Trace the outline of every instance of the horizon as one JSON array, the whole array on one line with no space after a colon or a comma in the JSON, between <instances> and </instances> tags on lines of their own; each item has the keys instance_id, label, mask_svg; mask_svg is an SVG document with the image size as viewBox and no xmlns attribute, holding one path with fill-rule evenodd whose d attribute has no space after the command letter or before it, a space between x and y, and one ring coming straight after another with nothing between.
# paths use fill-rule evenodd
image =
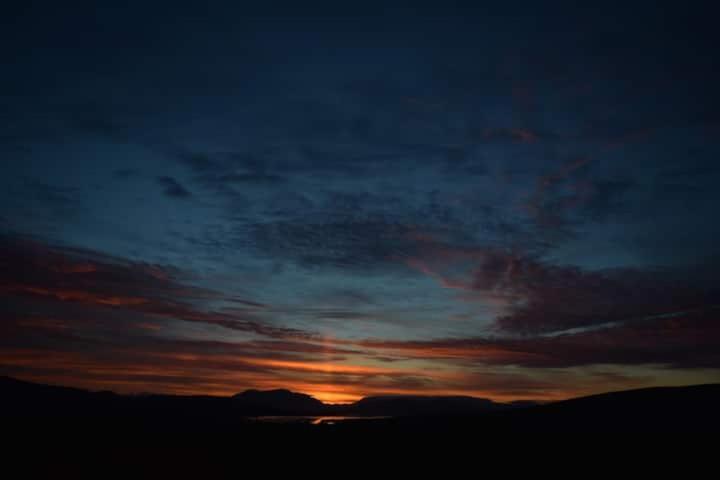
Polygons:
<instances>
[{"instance_id":1,"label":"horizon","mask_svg":"<svg viewBox=\"0 0 720 480\"><path fill-rule=\"evenodd\" d=\"M464 395L439 395L417 394L383 394L361 397L353 401L335 403L322 400L306 393L293 391L286 388L272 388L265 390L249 389L237 391L235 394L225 395L185 394L166 394L155 392L141 392L121 393L109 390L91 390L59 384L47 384L25 380L16 377L0 376L0 380L8 380L42 387L65 388L77 389L89 393L109 393L114 395L130 397L146 397L159 396L192 398L203 397L229 399L251 392L265 394L279 392L286 392L292 394L300 394L318 401L327 406L349 406L366 399L383 398L405 398L409 399L416 398L437 398L441 399L462 398L477 400L487 400L499 405L528 402L534 405L545 405L551 403L600 396L652 390L667 390L675 389L680 390L716 386L720 386L720 382L712 383L681 385L663 385L647 387L605 391L592 394L552 400L542 400L530 398L512 400L503 402L484 397Z\"/></svg>"},{"instance_id":2,"label":"horizon","mask_svg":"<svg viewBox=\"0 0 720 480\"><path fill-rule=\"evenodd\" d=\"M469 396L503 402L526 399L552 401L618 390L720 383L720 222L716 221L720 195L720 60L713 5L686 8L660 3L557 5L526 1L508 6L449 1L440 5L390 6L280 3L271 7L231 2L194 6L111 2L19 2L8 7L0 38L7 67L0 82L0 265L0 374L35 382L117 392L228 396L246 389L289 389L336 405L378 395Z\"/></svg>"}]
</instances>

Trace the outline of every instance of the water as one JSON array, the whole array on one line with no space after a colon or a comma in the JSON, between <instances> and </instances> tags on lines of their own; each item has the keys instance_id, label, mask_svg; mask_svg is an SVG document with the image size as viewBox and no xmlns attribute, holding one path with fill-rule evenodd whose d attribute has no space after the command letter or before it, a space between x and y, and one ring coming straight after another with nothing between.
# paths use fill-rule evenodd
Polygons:
<instances>
[{"instance_id":1,"label":"water","mask_svg":"<svg viewBox=\"0 0 720 480\"><path fill-rule=\"evenodd\" d=\"M337 423L350 421L373 420L391 418L387 416L260 416L252 418L256 421L266 423L303 423L315 425L332 425Z\"/></svg>"}]
</instances>

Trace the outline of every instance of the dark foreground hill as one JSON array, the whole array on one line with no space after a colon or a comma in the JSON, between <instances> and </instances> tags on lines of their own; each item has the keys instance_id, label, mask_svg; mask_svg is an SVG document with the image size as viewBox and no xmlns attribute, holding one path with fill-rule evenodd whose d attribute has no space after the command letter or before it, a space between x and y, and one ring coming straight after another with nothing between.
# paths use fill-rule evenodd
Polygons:
<instances>
[{"instance_id":1,"label":"dark foreground hill","mask_svg":"<svg viewBox=\"0 0 720 480\"><path fill-rule=\"evenodd\" d=\"M68 432L88 438L131 438L140 441L161 436L177 440L184 438L218 438L225 436L252 438L273 437L277 434L310 436L343 435L383 437L406 433L435 439L439 433L458 437L482 431L483 435L522 432L714 432L720 427L720 384L679 387L652 388L609 393L540 405L531 403L504 404L473 397L423 397L403 396L369 397L349 405L327 405L309 396L284 390L262 391L252 390L230 397L151 395L128 396L105 392L90 392L78 389L29 383L9 378L0 378L0 419L7 434L46 439L64 436ZM341 421L332 424L312 425L309 421L273 422L260 421L257 417L266 415L351 416L386 417Z\"/></svg>"},{"instance_id":2,"label":"dark foreground hill","mask_svg":"<svg viewBox=\"0 0 720 480\"><path fill-rule=\"evenodd\" d=\"M0 377L0 396L5 404L15 415L32 417L73 416L85 417L89 416L110 417L114 415L158 415L158 419L173 413L181 413L187 419L226 415L225 419L236 418L244 420L262 416L357 416L361 417L442 416L474 415L517 408L535 403L497 403L487 399L463 396L408 396L400 395L367 397L351 404L342 405L326 404L311 396L282 389L264 391L248 390L230 397L156 395L120 395L109 392L91 392L79 389L30 383L7 377Z\"/></svg>"}]
</instances>

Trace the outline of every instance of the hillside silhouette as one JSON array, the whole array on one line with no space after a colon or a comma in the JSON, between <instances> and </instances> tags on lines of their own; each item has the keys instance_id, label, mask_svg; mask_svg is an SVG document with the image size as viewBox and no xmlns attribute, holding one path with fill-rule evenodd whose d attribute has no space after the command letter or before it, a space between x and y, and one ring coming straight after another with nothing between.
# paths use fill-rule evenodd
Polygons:
<instances>
[{"instance_id":1,"label":"hillside silhouette","mask_svg":"<svg viewBox=\"0 0 720 480\"><path fill-rule=\"evenodd\" d=\"M284 390L249 390L230 397L155 395L122 395L109 392L92 392L74 388L36 384L2 376L0 380L1 418L6 430L35 435L71 430L88 434L119 436L141 432L159 435L209 433L217 434L268 433L282 432L317 434L322 432L364 434L416 432L464 433L479 429L485 432L542 431L713 431L719 427L720 383L683 387L659 387L608 393L543 404L532 402L499 403L488 399L457 396L386 396L368 397L347 405L326 404L308 395ZM327 416L360 417L350 421L337 421L330 425L314 425L302 419L280 424L262 421L264 416Z\"/></svg>"}]
</instances>

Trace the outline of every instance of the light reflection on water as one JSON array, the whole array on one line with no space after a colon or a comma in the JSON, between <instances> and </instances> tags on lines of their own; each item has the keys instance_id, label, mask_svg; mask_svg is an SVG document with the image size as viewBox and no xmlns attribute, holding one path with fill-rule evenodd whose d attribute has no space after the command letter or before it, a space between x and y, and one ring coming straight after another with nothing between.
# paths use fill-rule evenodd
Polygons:
<instances>
[{"instance_id":1,"label":"light reflection on water","mask_svg":"<svg viewBox=\"0 0 720 480\"><path fill-rule=\"evenodd\" d=\"M254 418L255 421L271 423L305 423L315 425L332 425L340 422L366 420L373 420L391 418L387 416L260 416Z\"/></svg>"}]
</instances>

